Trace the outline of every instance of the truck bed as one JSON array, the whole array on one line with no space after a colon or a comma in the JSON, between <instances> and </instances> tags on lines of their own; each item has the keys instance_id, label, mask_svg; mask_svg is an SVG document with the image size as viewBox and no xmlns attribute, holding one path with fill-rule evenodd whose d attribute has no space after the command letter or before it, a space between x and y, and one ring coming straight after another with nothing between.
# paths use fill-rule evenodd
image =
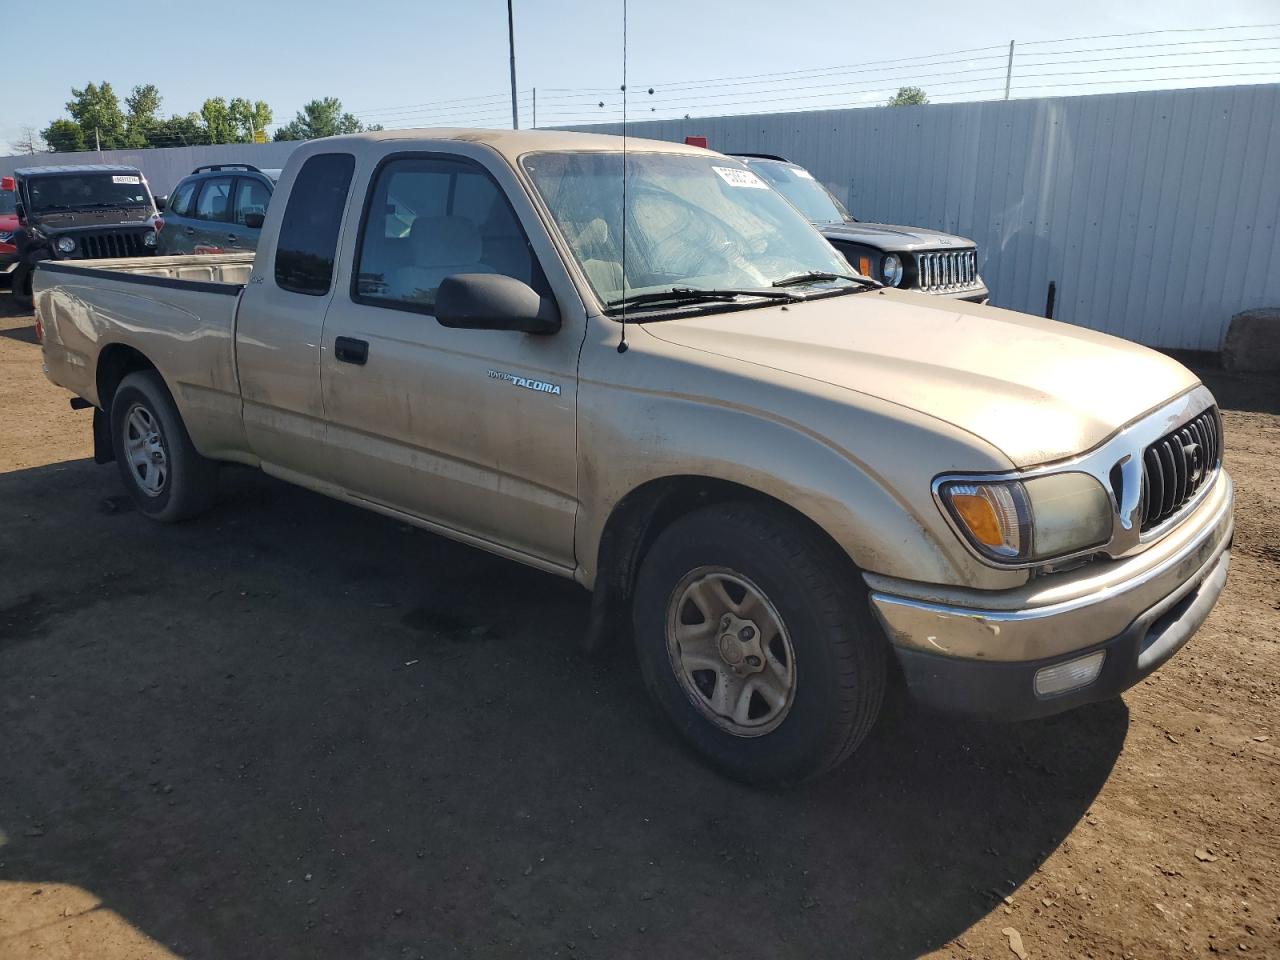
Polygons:
<instances>
[{"instance_id":1,"label":"truck bed","mask_svg":"<svg viewBox=\"0 0 1280 960\"><path fill-rule=\"evenodd\" d=\"M98 275L107 274L119 274L130 275L110 278L123 280L147 278L243 286L251 273L254 260L254 252L225 254L153 256L107 259L95 259L42 262L37 270L59 273Z\"/></svg>"},{"instance_id":2,"label":"truck bed","mask_svg":"<svg viewBox=\"0 0 1280 960\"><path fill-rule=\"evenodd\" d=\"M192 435L203 438L199 447L205 455L232 457L243 448L239 393L235 365L235 318L239 299L252 270L254 255L250 253L41 262L33 278L36 309L43 326L45 367L51 380L99 407L106 406L120 370L130 369L134 354L143 357L162 374Z\"/></svg>"}]
</instances>

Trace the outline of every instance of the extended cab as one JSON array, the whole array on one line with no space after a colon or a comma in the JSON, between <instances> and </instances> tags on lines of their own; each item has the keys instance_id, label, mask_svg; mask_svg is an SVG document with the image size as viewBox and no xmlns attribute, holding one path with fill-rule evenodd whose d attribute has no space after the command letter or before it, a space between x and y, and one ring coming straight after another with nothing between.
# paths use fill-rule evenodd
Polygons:
<instances>
[{"instance_id":1,"label":"extended cab","mask_svg":"<svg viewBox=\"0 0 1280 960\"><path fill-rule=\"evenodd\" d=\"M15 171L16 209L19 224L15 239L17 262L13 275L13 296L26 303L32 302L31 278L36 264L45 260L88 259L135 257L153 253L157 245L157 209L146 179L136 167L113 165L61 165L20 168Z\"/></svg>"},{"instance_id":2,"label":"extended cab","mask_svg":"<svg viewBox=\"0 0 1280 960\"><path fill-rule=\"evenodd\" d=\"M290 158L267 214L258 254L42 263L35 284L47 376L94 408L97 459L113 460L142 514L164 521L193 517L213 502L219 462L236 462L576 581L594 592L588 648L632 634L646 687L683 736L718 768L747 781L789 781L826 771L851 753L873 725L895 657L914 696L936 707L981 717L1030 718L1115 696L1170 658L1204 621L1225 583L1232 535L1232 497L1215 400L1190 371L1162 354L1096 332L970 303L886 288L857 274L791 205L738 161L694 147L602 136L566 132L389 131L306 142Z\"/></svg>"}]
</instances>

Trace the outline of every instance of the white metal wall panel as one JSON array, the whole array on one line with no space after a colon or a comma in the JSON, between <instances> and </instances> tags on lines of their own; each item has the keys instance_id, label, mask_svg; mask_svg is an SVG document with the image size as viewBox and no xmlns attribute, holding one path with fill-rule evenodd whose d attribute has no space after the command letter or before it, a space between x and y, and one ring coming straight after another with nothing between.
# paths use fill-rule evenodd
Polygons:
<instances>
[{"instance_id":1,"label":"white metal wall panel","mask_svg":"<svg viewBox=\"0 0 1280 960\"><path fill-rule=\"evenodd\" d=\"M1043 314L1049 281L1057 282L1056 318L1161 347L1218 351L1231 315L1247 308L1280 304L1280 85L1268 84L880 109L873 108L630 123L627 131L634 136L680 141L687 135L706 135L713 149L779 153L811 169L860 219L933 227L973 238L980 244L980 267L997 305ZM620 124L578 128L618 134Z\"/></svg>"}]
</instances>

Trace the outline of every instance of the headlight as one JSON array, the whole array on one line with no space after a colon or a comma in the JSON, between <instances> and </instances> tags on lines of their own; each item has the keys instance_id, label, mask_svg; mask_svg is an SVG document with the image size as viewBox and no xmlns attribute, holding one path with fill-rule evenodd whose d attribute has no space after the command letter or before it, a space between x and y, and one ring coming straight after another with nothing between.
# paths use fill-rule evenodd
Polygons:
<instances>
[{"instance_id":1,"label":"headlight","mask_svg":"<svg viewBox=\"0 0 1280 960\"><path fill-rule=\"evenodd\" d=\"M71 237L65 236L57 239L56 244L56 249L60 252L65 254L70 253L76 248L75 240Z\"/></svg>"},{"instance_id":2,"label":"headlight","mask_svg":"<svg viewBox=\"0 0 1280 960\"><path fill-rule=\"evenodd\" d=\"M157 233L154 231L150 231L143 236L143 244L148 247L155 247L157 244Z\"/></svg>"},{"instance_id":3,"label":"headlight","mask_svg":"<svg viewBox=\"0 0 1280 960\"><path fill-rule=\"evenodd\" d=\"M1041 476L1022 481L946 481L938 486L940 497L961 531L978 551L994 560L1011 563L1038 562L1073 554L1107 543L1111 536L1113 511L1109 495L1095 478L1085 473L1068 472Z\"/></svg>"},{"instance_id":4,"label":"headlight","mask_svg":"<svg viewBox=\"0 0 1280 960\"><path fill-rule=\"evenodd\" d=\"M898 286L902 279L903 273L901 258L894 254L888 254L883 257L881 264L881 271L884 283L889 286Z\"/></svg>"}]
</instances>

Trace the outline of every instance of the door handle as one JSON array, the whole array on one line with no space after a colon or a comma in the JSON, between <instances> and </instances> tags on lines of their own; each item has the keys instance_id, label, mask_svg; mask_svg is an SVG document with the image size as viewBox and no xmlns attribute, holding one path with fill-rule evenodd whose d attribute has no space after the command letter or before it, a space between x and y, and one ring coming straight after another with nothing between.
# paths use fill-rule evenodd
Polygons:
<instances>
[{"instance_id":1,"label":"door handle","mask_svg":"<svg viewBox=\"0 0 1280 960\"><path fill-rule=\"evenodd\" d=\"M369 345L367 341L353 338L338 336L335 341L335 356L337 361L359 365L363 365L367 362Z\"/></svg>"},{"instance_id":2,"label":"door handle","mask_svg":"<svg viewBox=\"0 0 1280 960\"><path fill-rule=\"evenodd\" d=\"M185 229L185 233L189 236L194 235L196 231L194 227L188 226Z\"/></svg>"},{"instance_id":3,"label":"door handle","mask_svg":"<svg viewBox=\"0 0 1280 960\"><path fill-rule=\"evenodd\" d=\"M239 239L239 236L235 234L229 234L227 238L229 243L238 243Z\"/></svg>"}]
</instances>

